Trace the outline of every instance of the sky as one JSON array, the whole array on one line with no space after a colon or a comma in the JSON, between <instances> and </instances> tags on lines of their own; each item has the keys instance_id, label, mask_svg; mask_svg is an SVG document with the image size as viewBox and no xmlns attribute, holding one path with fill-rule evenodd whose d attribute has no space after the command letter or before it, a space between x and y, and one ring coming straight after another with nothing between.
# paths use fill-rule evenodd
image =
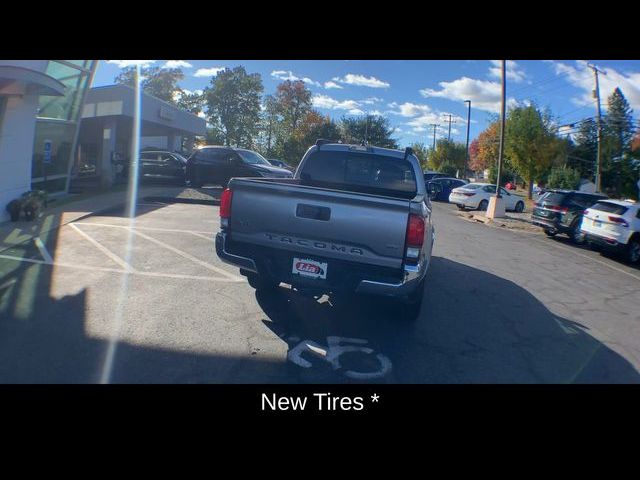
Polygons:
<instances>
[{"instance_id":1,"label":"sky","mask_svg":"<svg viewBox=\"0 0 640 480\"><path fill-rule=\"evenodd\" d=\"M121 69L134 64L167 68L181 67L186 77L178 85L186 91L201 91L222 68L242 65L250 73L261 73L265 94L273 93L279 83L286 79L303 80L311 92L315 108L337 120L344 115L385 114L395 129L394 136L403 147L419 141L431 147L433 140L433 124L437 124L436 138L447 138L449 134L449 118L451 118L451 139L465 143L467 128L467 100L471 101L470 140L474 139L500 111L501 85L501 62L497 60L357 60L121 60L107 60L100 62L92 86L111 85ZM603 115L607 107L607 96L619 86L634 110L634 119L640 119L640 60L578 60L540 61L534 60L511 61L507 62L506 93L509 105L535 103L541 107L548 107L559 126L596 116L596 103L592 95L595 84L594 74L587 64L594 64L603 72L599 76Z\"/></svg>"}]
</instances>

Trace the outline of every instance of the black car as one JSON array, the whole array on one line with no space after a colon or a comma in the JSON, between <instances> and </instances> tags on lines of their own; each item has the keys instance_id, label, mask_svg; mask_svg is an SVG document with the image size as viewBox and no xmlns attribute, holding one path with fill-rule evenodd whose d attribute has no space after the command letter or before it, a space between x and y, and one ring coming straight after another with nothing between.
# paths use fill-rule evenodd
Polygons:
<instances>
[{"instance_id":1,"label":"black car","mask_svg":"<svg viewBox=\"0 0 640 480\"><path fill-rule=\"evenodd\" d=\"M424 178L425 183L437 178L446 178L450 176L448 174L432 171L426 171L428 172L423 172Z\"/></svg>"},{"instance_id":2,"label":"black car","mask_svg":"<svg viewBox=\"0 0 640 480\"><path fill-rule=\"evenodd\" d=\"M168 181L177 182L183 184L185 180L185 173L187 161L183 156L177 153L159 150L147 150L141 152L139 159L140 170L139 174L141 180L148 181Z\"/></svg>"},{"instance_id":3,"label":"black car","mask_svg":"<svg viewBox=\"0 0 640 480\"><path fill-rule=\"evenodd\" d=\"M285 169L273 166L263 157L258 153L245 149L220 146L205 146L194 152L187 161L186 176L187 180L191 186L198 187L208 183L225 187L230 179L234 177L292 178L292 173Z\"/></svg>"},{"instance_id":4,"label":"black car","mask_svg":"<svg viewBox=\"0 0 640 480\"><path fill-rule=\"evenodd\" d=\"M540 197L536 203L532 213L532 223L542 227L548 236L554 236L559 233L567 233L573 242L579 244L584 243L584 235L580 230L583 212L601 199L609 198L605 195L601 194L567 190L547 190L544 195Z\"/></svg>"},{"instance_id":5,"label":"black car","mask_svg":"<svg viewBox=\"0 0 640 480\"><path fill-rule=\"evenodd\" d=\"M431 200L442 201L448 202L452 188L453 189L469 183L460 179L443 177L445 178L436 178L426 183L428 193L431 192Z\"/></svg>"},{"instance_id":6,"label":"black car","mask_svg":"<svg viewBox=\"0 0 640 480\"><path fill-rule=\"evenodd\" d=\"M287 169L285 170L294 171L293 167L282 161L277 159L268 159L269 162L273 165L277 167Z\"/></svg>"}]
</instances>

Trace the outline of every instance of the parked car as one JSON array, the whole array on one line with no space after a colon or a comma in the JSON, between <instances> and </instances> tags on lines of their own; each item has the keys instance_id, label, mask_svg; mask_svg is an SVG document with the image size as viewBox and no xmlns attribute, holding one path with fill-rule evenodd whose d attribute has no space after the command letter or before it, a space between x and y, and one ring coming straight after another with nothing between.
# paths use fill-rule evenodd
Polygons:
<instances>
[{"instance_id":1,"label":"parked car","mask_svg":"<svg viewBox=\"0 0 640 480\"><path fill-rule=\"evenodd\" d=\"M434 240L434 231L431 220L431 207L418 160L410 148L402 151L362 145L337 144L319 141L307 150L292 181L277 179L232 179L220 199L221 232L216 235L216 252L222 260L240 268L240 273L247 276L250 285L258 289L274 289L282 282L292 285L300 292L319 294L340 292L378 295L391 298L397 307L399 318L415 319L419 313Z\"/></svg>"},{"instance_id":2,"label":"parked car","mask_svg":"<svg viewBox=\"0 0 640 480\"><path fill-rule=\"evenodd\" d=\"M426 171L428 172L423 172L423 175L425 183L437 178L447 178L451 175L448 175L444 173L432 171Z\"/></svg>"},{"instance_id":3,"label":"parked car","mask_svg":"<svg viewBox=\"0 0 640 480\"><path fill-rule=\"evenodd\" d=\"M147 181L173 181L183 184L185 181L185 173L187 161L183 156L177 153L159 150L148 150L140 152L139 160L140 170L139 172L140 180Z\"/></svg>"},{"instance_id":4,"label":"parked car","mask_svg":"<svg viewBox=\"0 0 640 480\"><path fill-rule=\"evenodd\" d=\"M236 177L293 178L292 172L272 165L260 154L246 149L220 146L205 146L195 151L187 160L186 177L190 185L198 187L208 183L226 187L230 179Z\"/></svg>"},{"instance_id":5,"label":"parked car","mask_svg":"<svg viewBox=\"0 0 640 480\"><path fill-rule=\"evenodd\" d=\"M496 185L485 183L471 183L453 189L449 197L449 202L456 204L460 210L468 209L477 209L483 211L487 209L489 203L489 199L496 194ZM524 211L525 207L524 197L509 192L502 187L500 187L500 192L505 204L505 210L514 211L519 213Z\"/></svg>"},{"instance_id":6,"label":"parked car","mask_svg":"<svg viewBox=\"0 0 640 480\"><path fill-rule=\"evenodd\" d=\"M583 212L599 201L608 198L604 194L588 193L571 190L548 189L543 196L538 199L533 210L531 218L533 223L543 228L545 233L551 237L559 233L567 234L575 244L584 244L584 235L580 229Z\"/></svg>"},{"instance_id":7,"label":"parked car","mask_svg":"<svg viewBox=\"0 0 640 480\"><path fill-rule=\"evenodd\" d=\"M431 200L442 201L448 202L450 193L453 189L467 184L469 182L455 178L437 178L427 182L427 190L430 194Z\"/></svg>"},{"instance_id":8,"label":"parked car","mask_svg":"<svg viewBox=\"0 0 640 480\"><path fill-rule=\"evenodd\" d=\"M290 171L294 171L295 169L286 163L280 160L276 159L268 159L269 162L274 166L281 168L283 168Z\"/></svg>"},{"instance_id":9,"label":"parked car","mask_svg":"<svg viewBox=\"0 0 640 480\"><path fill-rule=\"evenodd\" d=\"M585 235L585 239L594 250L606 250L623 254L628 262L635 264L640 263L640 203L635 203L631 201L614 200L608 199L599 201L584 211L581 226L581 232Z\"/></svg>"}]
</instances>

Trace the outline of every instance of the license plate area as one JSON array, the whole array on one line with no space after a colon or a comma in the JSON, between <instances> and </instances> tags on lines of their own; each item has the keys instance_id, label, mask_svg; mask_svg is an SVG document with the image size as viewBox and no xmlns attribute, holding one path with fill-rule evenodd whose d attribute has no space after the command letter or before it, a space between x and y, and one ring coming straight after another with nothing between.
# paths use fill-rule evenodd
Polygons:
<instances>
[{"instance_id":1,"label":"license plate area","mask_svg":"<svg viewBox=\"0 0 640 480\"><path fill-rule=\"evenodd\" d=\"M327 275L328 263L306 258L293 257L292 266L292 274L307 278L322 279L326 279Z\"/></svg>"}]
</instances>

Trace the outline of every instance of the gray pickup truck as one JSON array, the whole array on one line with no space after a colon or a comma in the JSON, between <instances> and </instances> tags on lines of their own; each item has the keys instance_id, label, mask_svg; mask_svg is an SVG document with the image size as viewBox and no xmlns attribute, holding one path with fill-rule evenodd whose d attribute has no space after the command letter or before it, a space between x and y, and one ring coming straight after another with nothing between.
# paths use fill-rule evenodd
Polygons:
<instances>
[{"instance_id":1,"label":"gray pickup truck","mask_svg":"<svg viewBox=\"0 0 640 480\"><path fill-rule=\"evenodd\" d=\"M216 252L222 260L240 268L240 273L246 276L251 286L258 289L277 288L282 281L301 291L315 294L349 292L380 295L394 298L402 310L402 317L416 318L421 306L426 272L429 265L434 239L434 230L431 219L431 205L418 160L409 147L404 151L366 146L330 143L320 140L305 153L292 179L246 178L232 178L221 197L220 210L221 230L216 237Z\"/></svg>"}]
</instances>

